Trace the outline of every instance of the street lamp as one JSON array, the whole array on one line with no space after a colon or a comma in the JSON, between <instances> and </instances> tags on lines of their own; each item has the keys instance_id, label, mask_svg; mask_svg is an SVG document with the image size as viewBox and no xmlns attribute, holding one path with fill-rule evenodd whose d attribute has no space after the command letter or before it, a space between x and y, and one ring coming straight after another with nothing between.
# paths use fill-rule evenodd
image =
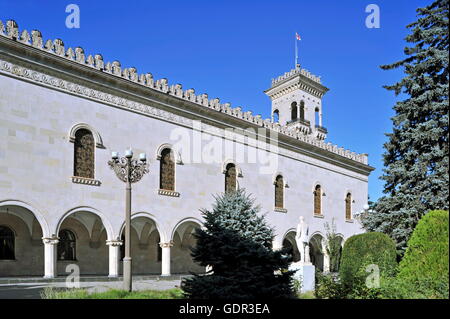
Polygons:
<instances>
[{"instance_id":1,"label":"street lamp","mask_svg":"<svg viewBox=\"0 0 450 319\"><path fill-rule=\"evenodd\" d=\"M354 216L357 221L358 219L358 222L362 223L362 217L368 213L372 213L375 211L368 209L371 207L367 204L365 204L362 210L354 213Z\"/></svg>"},{"instance_id":2,"label":"street lamp","mask_svg":"<svg viewBox=\"0 0 450 319\"><path fill-rule=\"evenodd\" d=\"M130 238L131 216L131 184L139 181L143 176L145 174L149 172L145 153L141 153L139 156L139 160L132 159L133 153L131 149L127 149L124 157L119 157L119 152L112 152L110 161L108 161L108 165L113 169L118 178L122 181L126 183L126 199L125 232L125 255L123 259L124 289L130 292L132 289L132 278L131 267L132 261L130 251Z\"/></svg>"}]
</instances>

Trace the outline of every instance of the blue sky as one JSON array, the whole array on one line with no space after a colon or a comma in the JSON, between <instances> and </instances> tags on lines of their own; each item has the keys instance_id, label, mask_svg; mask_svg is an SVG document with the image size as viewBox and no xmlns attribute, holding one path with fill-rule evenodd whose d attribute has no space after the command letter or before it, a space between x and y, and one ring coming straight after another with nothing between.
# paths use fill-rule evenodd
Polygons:
<instances>
[{"instance_id":1,"label":"blue sky","mask_svg":"<svg viewBox=\"0 0 450 319\"><path fill-rule=\"evenodd\" d=\"M120 60L123 67L136 67L140 73L150 72L157 78L167 77L170 83L182 83L184 89L194 87L197 93L204 93L243 108L266 118L270 117L270 99L262 92L270 86L271 79L294 67L294 36L297 31L302 37L299 47L300 64L314 74L322 76L323 84L330 89L323 99L323 124L329 131L327 140L358 153L369 153L369 164L376 168L369 178L369 193L372 201L382 196L383 182L378 178L382 173L383 144L387 139L384 134L392 130L392 107L397 99L392 92L383 89L382 85L394 83L402 77L401 70L383 71L378 66L403 59L404 38L408 33L405 26L416 20L416 8L426 6L432 0L358 0L336 1L332 0L262 1L195 1L139 1L33 0L23 1L0 0L0 20L15 19L21 29L39 29L46 39L62 38L66 46L82 46L87 54L101 53L106 61ZM380 29L368 29L365 25L366 5L376 3L380 8ZM80 29L68 29L65 24L66 16L65 7L72 2L80 7Z\"/></svg>"}]
</instances>

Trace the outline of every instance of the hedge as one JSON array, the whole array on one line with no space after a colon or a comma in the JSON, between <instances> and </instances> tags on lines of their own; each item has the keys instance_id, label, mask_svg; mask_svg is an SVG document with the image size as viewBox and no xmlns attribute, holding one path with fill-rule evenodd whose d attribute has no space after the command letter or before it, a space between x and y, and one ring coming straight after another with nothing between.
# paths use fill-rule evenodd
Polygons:
<instances>
[{"instance_id":1,"label":"hedge","mask_svg":"<svg viewBox=\"0 0 450 319\"><path fill-rule=\"evenodd\" d=\"M426 292L428 298L435 298L448 297L449 283L449 211L436 210L429 212L422 217L413 232L408 242L405 254L399 265L399 271L397 277L401 282L410 283L414 286L416 290Z\"/></svg>"},{"instance_id":2,"label":"hedge","mask_svg":"<svg viewBox=\"0 0 450 319\"><path fill-rule=\"evenodd\" d=\"M345 242L341 258L340 277L343 284L348 287L360 285L369 274L365 272L366 267L371 264L378 265L381 274L389 276L393 274L397 265L396 260L396 248L395 243L388 235L377 232L370 232L352 236Z\"/></svg>"}]
</instances>

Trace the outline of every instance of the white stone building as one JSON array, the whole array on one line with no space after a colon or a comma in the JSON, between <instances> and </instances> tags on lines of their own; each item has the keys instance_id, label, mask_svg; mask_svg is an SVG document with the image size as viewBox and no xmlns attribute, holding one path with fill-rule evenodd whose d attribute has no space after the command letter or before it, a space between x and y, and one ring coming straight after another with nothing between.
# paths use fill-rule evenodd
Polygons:
<instances>
[{"instance_id":1,"label":"white stone building","mask_svg":"<svg viewBox=\"0 0 450 319\"><path fill-rule=\"evenodd\" d=\"M363 230L353 217L354 213L362 210L368 199L368 176L372 170L366 154L357 154L324 141L327 132L322 126L322 96L328 89L322 85L319 78L298 67L272 81L271 88L265 91L272 101L272 119L266 120L203 94L197 95L193 89L185 90L178 84L171 84L165 79L156 80L150 73L138 74L135 68L123 68L118 61L105 62L101 55L89 55L80 48L66 48L60 39L44 41L40 32L20 30L14 21L0 22L0 276L44 276L49 278L65 274L67 264L78 264L81 274L118 276L121 272L121 242L124 219L125 186L108 166L112 151L122 152L130 146L136 154L146 152L150 170L139 183L133 184L132 215L132 245L133 273L166 275L204 270L192 262L189 247L195 243L191 232L202 223L201 208L210 208L215 194L223 192L226 188L243 187L254 196L276 233L274 247L295 246L295 230L300 216L304 216L310 228L311 258L318 268L328 270L328 258L320 253L319 246L324 243L325 223L335 221L337 231L344 239Z\"/></svg>"}]
</instances>

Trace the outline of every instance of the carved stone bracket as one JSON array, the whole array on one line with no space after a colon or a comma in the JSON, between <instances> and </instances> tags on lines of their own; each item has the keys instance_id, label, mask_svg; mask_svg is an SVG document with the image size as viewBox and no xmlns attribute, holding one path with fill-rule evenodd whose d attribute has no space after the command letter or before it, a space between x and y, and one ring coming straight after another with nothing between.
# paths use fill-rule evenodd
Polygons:
<instances>
[{"instance_id":1,"label":"carved stone bracket","mask_svg":"<svg viewBox=\"0 0 450 319\"><path fill-rule=\"evenodd\" d=\"M58 245L57 244L59 243L59 239L58 237L54 237L50 238L43 237L42 239L44 244Z\"/></svg>"},{"instance_id":2,"label":"carved stone bracket","mask_svg":"<svg viewBox=\"0 0 450 319\"><path fill-rule=\"evenodd\" d=\"M180 193L175 191L160 189L158 191L159 196L160 195L174 197L180 197Z\"/></svg>"},{"instance_id":3,"label":"carved stone bracket","mask_svg":"<svg viewBox=\"0 0 450 319\"><path fill-rule=\"evenodd\" d=\"M123 241L119 240L107 240L106 243L106 245L115 247L123 245Z\"/></svg>"},{"instance_id":4,"label":"carved stone bracket","mask_svg":"<svg viewBox=\"0 0 450 319\"><path fill-rule=\"evenodd\" d=\"M173 246L173 241L169 241L171 242L159 243L161 248L169 248Z\"/></svg>"},{"instance_id":5,"label":"carved stone bracket","mask_svg":"<svg viewBox=\"0 0 450 319\"><path fill-rule=\"evenodd\" d=\"M78 177L74 176L72 177L71 178L73 183L88 185L95 186L100 186L101 184L102 183L98 180L82 177Z\"/></svg>"}]
</instances>

